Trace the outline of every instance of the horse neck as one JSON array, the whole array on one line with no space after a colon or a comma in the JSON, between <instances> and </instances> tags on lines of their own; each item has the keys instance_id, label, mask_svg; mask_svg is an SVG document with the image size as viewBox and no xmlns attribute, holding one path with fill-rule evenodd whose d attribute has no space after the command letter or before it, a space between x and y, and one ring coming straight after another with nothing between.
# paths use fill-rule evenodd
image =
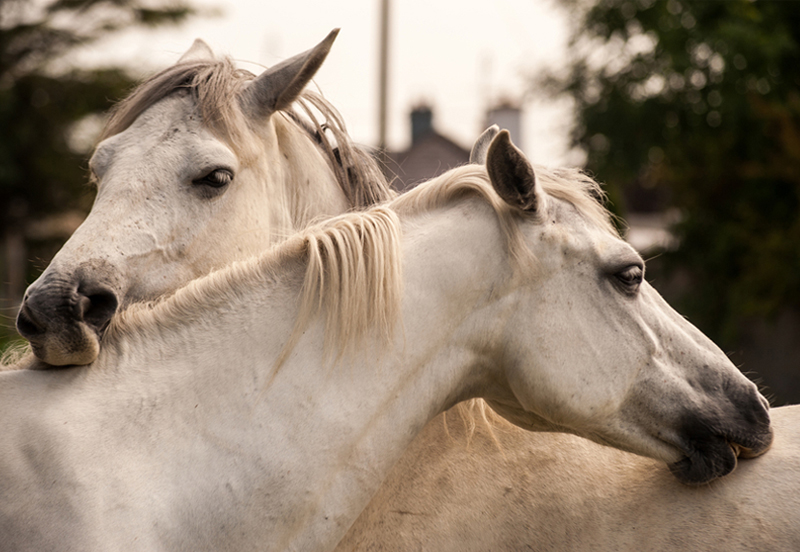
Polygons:
<instances>
[{"instance_id":1,"label":"horse neck","mask_svg":"<svg viewBox=\"0 0 800 552\"><path fill-rule=\"evenodd\" d=\"M487 342L492 340L490 285L487 267L501 264L495 252L503 250L494 241L479 238L486 235L480 225L464 224L464 212L454 209L442 217L418 219L405 226L403 242L404 296L401 327L388 350L382 350L379 342L368 343L335 365L326 362L321 346L324 340L321 322L309 328L269 388L263 401L281 412L310 413L310 417L288 418L283 423L293 428L292 446L298 447L297 458L314 458L321 470L303 479L309 482L304 494L315 498L307 506L302 529L287 535L281 544L290 549L311 549L338 540L367 504L402 453L428 421L447 408L486 389L492 376L485 367L494 365ZM291 395L304 397L301 409L283 403Z\"/></svg>"},{"instance_id":2,"label":"horse neck","mask_svg":"<svg viewBox=\"0 0 800 552\"><path fill-rule=\"evenodd\" d=\"M247 516L266 511L277 511L272 524L261 519L259 529L275 549L331 549L366 505L417 432L435 415L486 386L486 338L491 333L474 322L492 326L485 312L488 267L500 263L491 252L503 248L479 238L485 233L467 220L462 211L453 210L436 217L421 217L405 227L402 247L405 283L401 328L387 347L377 338L360 346L359 352L333 363L324 350L324 327L320 319L311 323L280 370L275 373L275 362L292 332L305 263L286 259L261 277L247 276L232 293L204 299L201 308L181 307L188 293L180 290L170 301L179 306L172 319L143 332L132 331L127 342L123 331L115 348L105 346L98 362L120 367L112 378L133 377L135 389L157 392L159 405L168 405L163 418L162 438L172 440L178 458L182 447L202 447L203 436L212 435L226 445L214 444L213 451L237 450L237 472L224 474L266 492L246 496L240 505L242 526L258 524ZM214 516L214 503L194 505L196 516ZM197 461L198 478L214 470ZM128 388L115 379L115 389ZM200 416L210 410L215 416ZM124 359L115 363L114 354Z\"/></svg>"},{"instance_id":3,"label":"horse neck","mask_svg":"<svg viewBox=\"0 0 800 552\"><path fill-rule=\"evenodd\" d=\"M279 164L288 205L291 229L296 230L302 229L315 219L341 214L348 210L350 206L338 182L330 161L308 132L283 114L277 114L274 118L277 148L277 159Z\"/></svg>"}]
</instances>

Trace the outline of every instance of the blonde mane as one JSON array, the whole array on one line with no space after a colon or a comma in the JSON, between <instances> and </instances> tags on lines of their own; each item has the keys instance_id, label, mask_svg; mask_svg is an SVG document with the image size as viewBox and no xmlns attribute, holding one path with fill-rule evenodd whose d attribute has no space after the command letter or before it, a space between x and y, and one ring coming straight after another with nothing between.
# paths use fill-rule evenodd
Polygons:
<instances>
[{"instance_id":1,"label":"blonde mane","mask_svg":"<svg viewBox=\"0 0 800 552\"><path fill-rule=\"evenodd\" d=\"M491 185L484 165L470 164L450 170L442 175L418 186L392 201L391 206L398 212L411 214L435 209L448 204L455 198L468 195L475 195L486 201L497 215L515 266L533 268L530 264L535 257L525 244L519 230L518 219L526 215L502 200ZM548 195L565 201L571 204L595 226L618 237L611 213L604 207L605 194L600 185L579 169L551 169L536 165L535 172L537 181Z\"/></svg>"},{"instance_id":2,"label":"blonde mane","mask_svg":"<svg viewBox=\"0 0 800 552\"><path fill-rule=\"evenodd\" d=\"M400 310L402 290L401 243L400 221L396 213L384 205L359 214L345 214L308 229L297 238L308 257L299 312L293 332L276 364L279 368L296 344L305 328L319 313L326 313L324 350L328 355L335 350L337 362L343 355L355 353L368 334L376 333L382 344L387 344L392 338Z\"/></svg>"},{"instance_id":3,"label":"blonde mane","mask_svg":"<svg viewBox=\"0 0 800 552\"><path fill-rule=\"evenodd\" d=\"M236 99L245 85L255 77L251 72L237 68L229 56L218 59L178 63L158 73L141 84L125 99L115 105L99 140L110 137L127 129L140 114L160 100L172 94L181 92L191 94L205 124L222 140L229 144L245 163L254 159L258 152L250 133L251 125L258 123L245 117ZM388 199L394 196L383 173L374 159L368 152L353 143L348 134L340 114L324 97L310 90L304 90L295 104L300 111L279 112L283 124L289 125L306 134L321 150L351 207L364 208ZM323 118L322 122L315 116L315 111Z\"/></svg>"},{"instance_id":4,"label":"blonde mane","mask_svg":"<svg viewBox=\"0 0 800 552\"><path fill-rule=\"evenodd\" d=\"M436 178L421 184L394 200L391 205L396 211L413 213L434 209L445 205L457 197L475 193L489 203L501 219L505 220L504 224L511 224L514 216L521 214L518 210L508 205L497 195L490 182L484 165L468 164L451 170ZM537 180L546 194L565 201L571 204L594 225L616 236L618 235L610 213L604 205L606 195L599 183L579 169L562 168L554 169L535 165L534 170ZM514 231L506 230L509 235Z\"/></svg>"},{"instance_id":5,"label":"blonde mane","mask_svg":"<svg viewBox=\"0 0 800 552\"><path fill-rule=\"evenodd\" d=\"M443 207L458 198L473 195L482 199L491 207L496 214L506 241L513 268L534 268L534 256L525 243L519 229L519 218L524 216L522 212L509 206L495 192L490 182L485 165L469 164L451 170L414 188L392 201L391 207L401 213L415 214Z\"/></svg>"}]
</instances>

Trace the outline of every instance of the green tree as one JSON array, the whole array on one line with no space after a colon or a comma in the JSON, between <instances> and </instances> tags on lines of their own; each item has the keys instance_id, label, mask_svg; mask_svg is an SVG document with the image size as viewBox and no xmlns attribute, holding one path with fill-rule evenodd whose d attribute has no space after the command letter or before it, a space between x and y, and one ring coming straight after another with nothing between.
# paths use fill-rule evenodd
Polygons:
<instances>
[{"instance_id":1,"label":"green tree","mask_svg":"<svg viewBox=\"0 0 800 552\"><path fill-rule=\"evenodd\" d=\"M574 99L577 119L572 141L587 153L587 168L610 186L610 195L619 210L673 207L680 209L681 221L674 229L681 243L676 251L665 253L664 264L689 278L679 305L702 329L724 344L734 343L744 318L771 316L784 309L800 309L800 3L773 1L602 0L588 3L578 0L561 0L570 13L578 15L571 42L573 54L568 73L550 78L549 85Z\"/></svg>"},{"instance_id":2,"label":"green tree","mask_svg":"<svg viewBox=\"0 0 800 552\"><path fill-rule=\"evenodd\" d=\"M133 81L122 68L76 68L70 65L69 57L72 52L125 29L178 24L199 12L180 0L149 1L135 0L0 0L0 145L0 249L5 242L8 251L12 233L21 240L28 221L70 209L87 209L89 202L86 189L85 153L70 146L70 137L77 123L91 116L100 116L133 85ZM0 262L0 271L7 283L10 263L7 254ZM6 310L6 322L14 322L11 313Z\"/></svg>"}]
</instances>

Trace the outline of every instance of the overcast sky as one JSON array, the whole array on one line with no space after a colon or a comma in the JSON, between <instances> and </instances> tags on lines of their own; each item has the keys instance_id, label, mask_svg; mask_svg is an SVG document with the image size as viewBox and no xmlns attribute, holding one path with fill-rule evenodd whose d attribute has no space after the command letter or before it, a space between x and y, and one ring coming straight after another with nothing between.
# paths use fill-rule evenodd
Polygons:
<instances>
[{"instance_id":1,"label":"overcast sky","mask_svg":"<svg viewBox=\"0 0 800 552\"><path fill-rule=\"evenodd\" d=\"M566 15L554 0L393 0L391 10L389 147L404 148L409 140L408 112L412 106L426 101L434 110L434 124L438 130L468 148L482 128L487 105L501 98L520 99L526 87L525 75L533 75L546 66L564 64L567 34ZM85 54L98 59L109 58L129 62L144 76L176 61L197 36L207 41L215 51L229 54L239 61L269 65L312 47L336 26L342 29L328 58L315 80L322 93L340 110L354 139L373 146L378 139L377 120L378 27L380 0L284 0L276 3L265 0L194 0L201 5L220 6L222 17L197 19L179 29L145 34L127 35ZM535 99L526 101L523 132L524 148L537 163L552 165L568 163L566 140L569 124L564 110ZM242 65L256 73L260 70L257 65Z\"/></svg>"}]
</instances>

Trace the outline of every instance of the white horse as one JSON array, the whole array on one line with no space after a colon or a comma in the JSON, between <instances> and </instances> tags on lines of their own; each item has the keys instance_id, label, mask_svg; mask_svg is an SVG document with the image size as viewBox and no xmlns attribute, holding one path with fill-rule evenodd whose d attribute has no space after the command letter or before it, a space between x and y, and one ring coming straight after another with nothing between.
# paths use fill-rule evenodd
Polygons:
<instances>
[{"instance_id":1,"label":"white horse","mask_svg":"<svg viewBox=\"0 0 800 552\"><path fill-rule=\"evenodd\" d=\"M410 446L336 549L340 551L380 551L435 550L440 552L548 550L643 552L670 552L678 549L729 552L760 550L793 552L800 549L800 432L800 407L784 407L770 411L776 437L769 454L742 464L733 475L702 486L677 486L667 469L655 461L561 433L529 433L490 414L487 423L477 423L469 413L451 411L428 424ZM485 164L486 148L499 131L498 127L489 128L476 142L469 160Z\"/></svg>"},{"instance_id":2,"label":"white horse","mask_svg":"<svg viewBox=\"0 0 800 552\"><path fill-rule=\"evenodd\" d=\"M266 72L253 83L246 82L250 76L235 70L226 60L216 60L200 41L175 66L151 79L119 107L105 134L111 138L100 145L92 164L102 193L89 218L51 265L44 277L31 288L19 327L24 331L32 327L24 313L37 313L44 326L34 324L30 336L44 358L51 348L50 361L83 361L96 353L96 339L116 305L169 293L190 277L262 249L264 243L280 239L315 215L339 212L350 205L360 206L387 195L375 174L362 176L361 165L341 130L336 137L340 165L319 128L317 136L323 147L317 147L309 132L297 132L299 119L287 111L264 115L252 106L246 108L245 92L227 93L240 89L272 88L272 94L289 90L281 105L284 110L326 56L332 36L314 50ZM201 164L226 161L232 153L238 156L244 151L258 157L238 171L234 187L228 184L225 170L210 170L191 187L185 174L208 169ZM88 335L89 354L62 353L57 346L70 340L59 335L59 326ZM305 101L314 101L326 115L333 130L344 129L334 111L320 99L305 92ZM217 193L217 198L199 201L192 193ZM365 517L393 506L375 503ZM403 462L414 475L418 470L411 456ZM409 478L396 468L392 476L401 480ZM172 93L192 84L191 94ZM204 124L198 128L196 111L202 114ZM493 463L492 454L486 454L486 463ZM391 528L384 519L380 529ZM282 164L287 155L294 163ZM218 184L225 194L213 191ZM443 494L434 500L448 500ZM597 448L586 442L589 451ZM532 442L538 436L525 436Z\"/></svg>"},{"instance_id":3,"label":"white horse","mask_svg":"<svg viewBox=\"0 0 800 552\"><path fill-rule=\"evenodd\" d=\"M89 367L58 370L19 370L0 373L0 479L4 493L0 506L0 541L7 550L75 549L80 550L332 550L407 446L432 417L463 400L482 395L506 418L527 429L565 431L664 461L680 480L701 484L726 474L737 465L737 452L751 457L766 451L772 439L766 402L719 349L671 309L643 279L642 259L613 233L605 214L586 189L558 180L536 179L532 168L502 132L489 149L488 171L476 165L458 169L370 213L347 215L309 230L248 263L238 263L192 283L158 304L131 307L112 321L97 360Z\"/></svg>"},{"instance_id":4,"label":"white horse","mask_svg":"<svg viewBox=\"0 0 800 552\"><path fill-rule=\"evenodd\" d=\"M28 288L16 325L41 360L53 365L87 364L96 358L102 333L117 309L133 302L153 299L234 260L246 258L306 226L310 221L389 198L390 191L373 158L351 145L338 112L317 94L302 90L323 62L338 31L334 31L315 48L268 69L257 77L236 68L229 59L215 59L203 41L197 41L178 63L148 80L117 107L89 164L99 191L89 217L58 253L41 277ZM314 108L326 119L324 127L316 119Z\"/></svg>"}]
</instances>

